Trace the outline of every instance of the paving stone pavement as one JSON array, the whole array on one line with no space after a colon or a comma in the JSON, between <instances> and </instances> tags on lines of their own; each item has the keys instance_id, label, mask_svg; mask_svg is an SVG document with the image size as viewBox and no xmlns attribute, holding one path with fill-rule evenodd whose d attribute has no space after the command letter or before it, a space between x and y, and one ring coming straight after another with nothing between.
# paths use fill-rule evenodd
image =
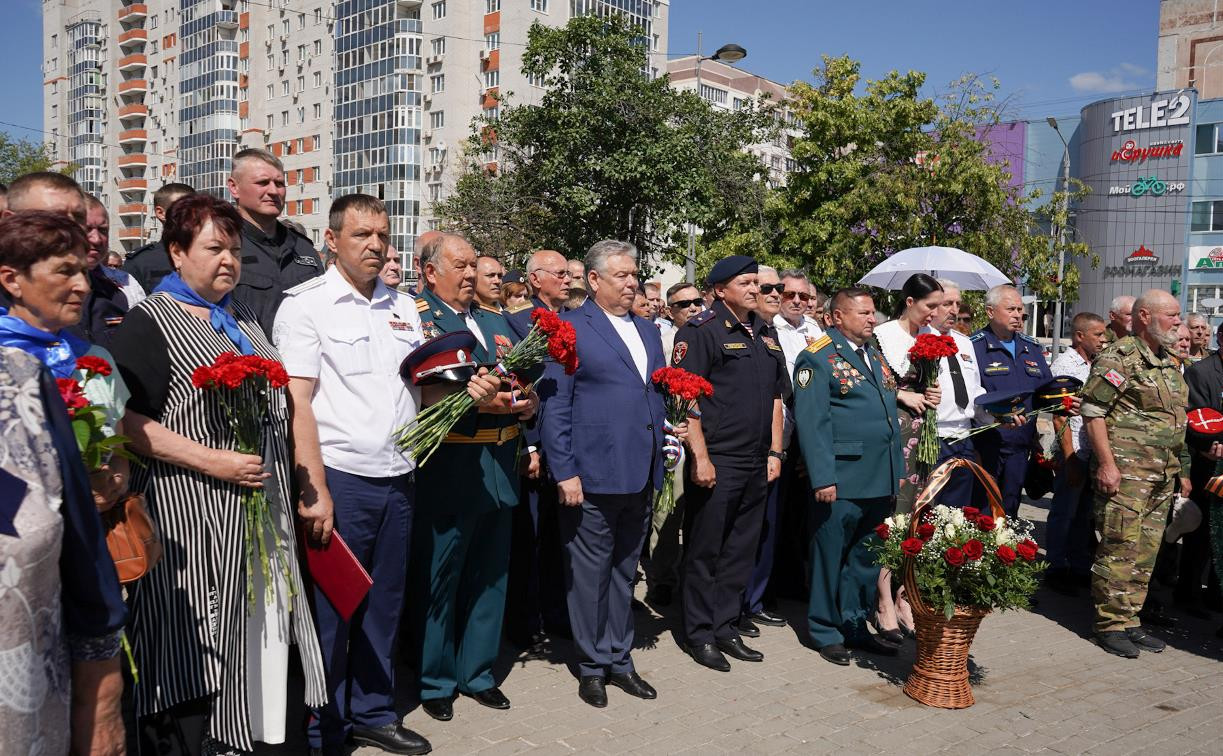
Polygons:
<instances>
[{"instance_id":1,"label":"paving stone pavement","mask_svg":"<svg viewBox=\"0 0 1223 756\"><path fill-rule=\"evenodd\" d=\"M1209 622L1181 616L1174 629L1157 633L1170 643L1166 651L1129 661L1108 655L1089 641L1091 614L1089 597L1072 599L1042 590L1034 610L994 614L985 619L972 650L975 707L950 712L923 707L900 691L915 652L910 640L896 658L858 656L850 667L832 666L804 645L804 605L784 602L779 610L791 620L790 628L762 628L762 638L747 641L766 655L763 663L734 662L730 673L718 673L696 665L676 646L669 619L654 613L637 613L636 668L659 691L658 699L646 703L609 686L607 709L593 709L576 698L577 682L567 667L569 645L547 643L527 653L505 647L497 675L514 706L507 712L486 710L468 698L458 698L451 723L436 722L414 707L404 724L427 736L438 754L699 753L980 753L1219 754L1223 719L1223 643L1213 635L1223 616ZM280 748L262 748L261 754L303 754L305 745L298 739ZM1043 522L1044 509L1025 504L1024 517ZM378 749L360 748L356 756L376 756Z\"/></svg>"}]
</instances>

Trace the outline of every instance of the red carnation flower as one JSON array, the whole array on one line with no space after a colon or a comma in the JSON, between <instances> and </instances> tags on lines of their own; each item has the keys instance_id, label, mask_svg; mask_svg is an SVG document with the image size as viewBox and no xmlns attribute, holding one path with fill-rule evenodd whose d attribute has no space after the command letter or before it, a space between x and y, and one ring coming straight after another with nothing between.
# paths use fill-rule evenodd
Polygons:
<instances>
[{"instance_id":1,"label":"red carnation flower","mask_svg":"<svg viewBox=\"0 0 1223 756\"><path fill-rule=\"evenodd\" d=\"M921 523L918 527L917 532L919 537L924 541L928 540L935 534L935 527L929 523Z\"/></svg>"},{"instance_id":2,"label":"red carnation flower","mask_svg":"<svg viewBox=\"0 0 1223 756\"><path fill-rule=\"evenodd\" d=\"M921 551L925 544L920 538L908 538L903 541L901 545L902 552L908 556L913 557L917 556Z\"/></svg>"},{"instance_id":3,"label":"red carnation flower","mask_svg":"<svg viewBox=\"0 0 1223 756\"><path fill-rule=\"evenodd\" d=\"M948 335L939 335L926 333L918 335L914 344L908 352L911 361L917 361L936 362L940 359L957 354L958 348L954 339Z\"/></svg>"},{"instance_id":4,"label":"red carnation flower","mask_svg":"<svg viewBox=\"0 0 1223 756\"><path fill-rule=\"evenodd\" d=\"M976 526L983 531L992 531L995 526L995 522L994 518L988 515L981 515L976 520Z\"/></svg>"},{"instance_id":5,"label":"red carnation flower","mask_svg":"<svg viewBox=\"0 0 1223 756\"><path fill-rule=\"evenodd\" d=\"M875 529L875 534L882 540L887 540L890 536L890 527L885 523L880 523Z\"/></svg>"},{"instance_id":6,"label":"red carnation flower","mask_svg":"<svg viewBox=\"0 0 1223 756\"><path fill-rule=\"evenodd\" d=\"M207 366L199 366L193 371L191 380L193 385L197 388L202 389L211 388L216 380L213 369Z\"/></svg>"},{"instance_id":7,"label":"red carnation flower","mask_svg":"<svg viewBox=\"0 0 1223 756\"><path fill-rule=\"evenodd\" d=\"M984 547L981 541L974 539L969 539L964 545L962 549L965 557L971 561L979 560L983 555Z\"/></svg>"},{"instance_id":8,"label":"red carnation flower","mask_svg":"<svg viewBox=\"0 0 1223 756\"><path fill-rule=\"evenodd\" d=\"M1073 410L1074 401L1072 396L1063 396L1062 399L1062 406L1063 410L1068 412Z\"/></svg>"},{"instance_id":9,"label":"red carnation flower","mask_svg":"<svg viewBox=\"0 0 1223 756\"><path fill-rule=\"evenodd\" d=\"M996 550L996 555L1004 564L1009 565L1013 564L1016 558L1016 551L1007 545L1001 545Z\"/></svg>"},{"instance_id":10,"label":"red carnation flower","mask_svg":"<svg viewBox=\"0 0 1223 756\"><path fill-rule=\"evenodd\" d=\"M70 417L75 416L76 410L86 407L90 404L89 400L84 396L81 386L75 379L65 378L57 378L56 383L60 394L67 408Z\"/></svg>"},{"instance_id":11,"label":"red carnation flower","mask_svg":"<svg viewBox=\"0 0 1223 756\"><path fill-rule=\"evenodd\" d=\"M544 308L535 308L531 314L531 319L547 338L547 349L550 357L556 362L561 365L567 375L572 375L578 368L578 358L576 350L576 333L571 323L563 320L556 314Z\"/></svg>"},{"instance_id":12,"label":"red carnation flower","mask_svg":"<svg viewBox=\"0 0 1223 756\"><path fill-rule=\"evenodd\" d=\"M980 509L973 507L964 507L962 511L966 519L970 520L970 521L980 515Z\"/></svg>"},{"instance_id":13,"label":"red carnation flower","mask_svg":"<svg viewBox=\"0 0 1223 756\"><path fill-rule=\"evenodd\" d=\"M944 554L944 558L947 563L953 566L958 567L963 565L965 561L965 552L956 547L948 547Z\"/></svg>"},{"instance_id":14,"label":"red carnation flower","mask_svg":"<svg viewBox=\"0 0 1223 756\"><path fill-rule=\"evenodd\" d=\"M112 366L108 361L100 357L87 355L77 359L76 364L76 368L86 373L88 378L94 375L109 376L112 372Z\"/></svg>"},{"instance_id":15,"label":"red carnation flower","mask_svg":"<svg viewBox=\"0 0 1223 756\"><path fill-rule=\"evenodd\" d=\"M1029 539L1019 543L1016 548L1017 554L1026 561L1035 561L1037 554L1037 544Z\"/></svg>"}]
</instances>

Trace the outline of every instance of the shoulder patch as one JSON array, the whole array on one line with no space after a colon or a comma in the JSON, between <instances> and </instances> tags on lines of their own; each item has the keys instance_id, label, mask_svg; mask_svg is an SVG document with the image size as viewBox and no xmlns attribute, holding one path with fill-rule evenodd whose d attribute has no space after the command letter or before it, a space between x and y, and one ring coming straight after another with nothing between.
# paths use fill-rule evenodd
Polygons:
<instances>
[{"instance_id":1,"label":"shoulder patch","mask_svg":"<svg viewBox=\"0 0 1223 756\"><path fill-rule=\"evenodd\" d=\"M686 325L700 326L715 319L713 309L707 309L687 321Z\"/></svg>"},{"instance_id":2,"label":"shoulder patch","mask_svg":"<svg viewBox=\"0 0 1223 756\"><path fill-rule=\"evenodd\" d=\"M429 303L422 297L415 299L416 309L418 313L422 313L428 311L430 307Z\"/></svg>"},{"instance_id":3,"label":"shoulder patch","mask_svg":"<svg viewBox=\"0 0 1223 756\"><path fill-rule=\"evenodd\" d=\"M492 307L484 304L480 304L479 307L482 310L494 314L498 315L502 314L502 310L499 310Z\"/></svg>"},{"instance_id":4,"label":"shoulder patch","mask_svg":"<svg viewBox=\"0 0 1223 756\"><path fill-rule=\"evenodd\" d=\"M807 352L816 353L833 343L830 337L826 334L820 337L810 344L806 349Z\"/></svg>"},{"instance_id":5,"label":"shoulder patch","mask_svg":"<svg viewBox=\"0 0 1223 756\"><path fill-rule=\"evenodd\" d=\"M529 302L510 307L505 309L505 312L509 314L515 314L532 309L534 305Z\"/></svg>"},{"instance_id":6,"label":"shoulder patch","mask_svg":"<svg viewBox=\"0 0 1223 756\"><path fill-rule=\"evenodd\" d=\"M1125 377L1116 371L1114 370L1108 370L1102 377L1116 388L1120 388L1125 381Z\"/></svg>"},{"instance_id":7,"label":"shoulder patch","mask_svg":"<svg viewBox=\"0 0 1223 756\"><path fill-rule=\"evenodd\" d=\"M968 338L972 342L976 342L984 339L985 335L984 331L979 331Z\"/></svg>"},{"instance_id":8,"label":"shoulder patch","mask_svg":"<svg viewBox=\"0 0 1223 756\"><path fill-rule=\"evenodd\" d=\"M1022 332L1019 332L1015 335L1021 340L1030 343L1039 345L1039 342L1034 338Z\"/></svg>"},{"instance_id":9,"label":"shoulder patch","mask_svg":"<svg viewBox=\"0 0 1223 756\"><path fill-rule=\"evenodd\" d=\"M305 292L318 287L324 284L325 280L322 276L316 276L288 289L284 291L285 296L291 296Z\"/></svg>"}]
</instances>

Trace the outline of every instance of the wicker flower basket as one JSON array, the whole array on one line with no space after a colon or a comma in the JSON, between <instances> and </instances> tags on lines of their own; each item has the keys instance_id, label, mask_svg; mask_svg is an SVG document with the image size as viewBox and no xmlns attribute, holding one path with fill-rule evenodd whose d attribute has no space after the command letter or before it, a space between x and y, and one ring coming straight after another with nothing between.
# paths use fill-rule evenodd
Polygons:
<instances>
[{"instance_id":1,"label":"wicker flower basket","mask_svg":"<svg viewBox=\"0 0 1223 756\"><path fill-rule=\"evenodd\" d=\"M947 619L942 609L927 606L922 600L917 588L913 560L906 558L902 567L902 580L913 612L917 641L916 661L903 689L906 694L918 702L933 707L955 709L971 707L974 703L967 664L971 645L980 624L991 609L974 607L956 607L951 619ZM984 487L994 517L1004 517L999 490L994 479L977 464L964 459L952 459L934 469L926 486L916 500L909 526L909 536L914 538L922 515L948 481L953 471L961 467L969 468Z\"/></svg>"}]
</instances>

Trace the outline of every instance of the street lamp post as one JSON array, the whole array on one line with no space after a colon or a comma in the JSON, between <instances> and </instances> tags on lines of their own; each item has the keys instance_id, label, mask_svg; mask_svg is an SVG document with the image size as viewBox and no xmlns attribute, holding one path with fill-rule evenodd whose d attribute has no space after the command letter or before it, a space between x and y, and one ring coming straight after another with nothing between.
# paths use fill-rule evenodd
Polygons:
<instances>
[{"instance_id":1,"label":"street lamp post","mask_svg":"<svg viewBox=\"0 0 1223 756\"><path fill-rule=\"evenodd\" d=\"M703 37L702 32L698 31L698 38L696 52L696 95L701 99L701 65L704 60L722 61L732 63L739 61L746 57L747 51L741 46L734 44L726 44L719 48L714 55L704 58L701 53ZM695 283L695 248L696 230L695 223L689 221L689 235L688 252L685 267L685 278L690 283Z\"/></svg>"},{"instance_id":2,"label":"street lamp post","mask_svg":"<svg viewBox=\"0 0 1223 756\"><path fill-rule=\"evenodd\" d=\"M1055 311L1052 351L1053 358L1056 359L1059 353L1062 330L1064 298L1063 287L1063 281L1065 265L1065 251L1066 227L1069 222L1069 177L1070 160L1068 143L1059 128L1056 119L1050 116L1047 121L1063 143L1064 149L1062 164L1062 213L1064 220L1059 224L1058 277L1057 283L1058 289Z\"/></svg>"}]
</instances>

